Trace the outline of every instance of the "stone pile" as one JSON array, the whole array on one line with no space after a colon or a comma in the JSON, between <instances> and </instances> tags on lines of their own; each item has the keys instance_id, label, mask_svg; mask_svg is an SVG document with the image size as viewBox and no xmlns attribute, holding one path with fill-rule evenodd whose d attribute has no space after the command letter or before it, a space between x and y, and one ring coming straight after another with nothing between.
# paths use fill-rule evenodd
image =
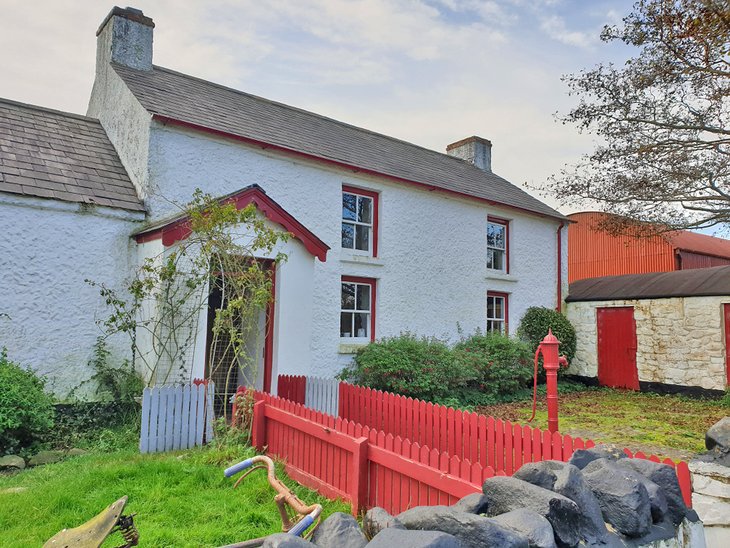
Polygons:
<instances>
[{"instance_id":1,"label":"stone pile","mask_svg":"<svg viewBox=\"0 0 730 548\"><path fill-rule=\"evenodd\" d=\"M364 516L362 529L352 516L340 513L333 514L316 529L310 541L284 534L267 537L264 547L377 548L467 548L488 547L521 548L548 548L582 546L679 546L705 547L702 525L695 513L685 506L676 475L671 467L650 461L626 458L622 451L612 446L599 446L586 450L577 450L569 462L549 461L526 464L511 477L493 477L484 481L483 492L467 496L451 506L424 506L412 508L394 517L381 508L373 508Z\"/></svg>"}]
</instances>

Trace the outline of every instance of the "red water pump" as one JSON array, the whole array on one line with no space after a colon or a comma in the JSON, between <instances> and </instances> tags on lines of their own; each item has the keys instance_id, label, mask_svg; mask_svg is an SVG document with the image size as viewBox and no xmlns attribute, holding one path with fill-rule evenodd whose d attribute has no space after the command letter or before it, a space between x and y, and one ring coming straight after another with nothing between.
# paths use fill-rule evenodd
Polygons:
<instances>
[{"instance_id":1,"label":"red water pump","mask_svg":"<svg viewBox=\"0 0 730 548\"><path fill-rule=\"evenodd\" d=\"M534 376L533 399L533 408L532 415L528 422L530 422L534 419L536 411L537 381L538 363L539 356L542 352L543 360L543 366L546 372L547 392L548 424L548 428L550 432L554 432L558 431L558 403L557 380L557 372L560 366L568 367L568 363L565 356L559 356L559 342L550 329L549 331L536 350L534 358Z\"/></svg>"}]
</instances>

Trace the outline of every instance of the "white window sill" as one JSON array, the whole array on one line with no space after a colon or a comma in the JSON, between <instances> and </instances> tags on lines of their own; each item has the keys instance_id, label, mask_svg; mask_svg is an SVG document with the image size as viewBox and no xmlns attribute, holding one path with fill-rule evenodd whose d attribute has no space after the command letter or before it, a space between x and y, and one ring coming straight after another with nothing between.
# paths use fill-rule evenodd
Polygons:
<instances>
[{"instance_id":1,"label":"white window sill","mask_svg":"<svg viewBox=\"0 0 730 548\"><path fill-rule=\"evenodd\" d=\"M368 345L371 341L368 339L356 339L351 342L343 342L348 339L342 339L339 345L338 354L355 354L359 349Z\"/></svg>"},{"instance_id":2,"label":"white window sill","mask_svg":"<svg viewBox=\"0 0 730 548\"><path fill-rule=\"evenodd\" d=\"M343 251L340 256L340 262L354 264L361 264L375 266L384 266L384 263L379 259L371 256L365 255L350 254Z\"/></svg>"},{"instance_id":3,"label":"white window sill","mask_svg":"<svg viewBox=\"0 0 730 548\"><path fill-rule=\"evenodd\" d=\"M511 282L517 282L518 280L517 278L509 274L497 271L492 271L488 270L487 272L486 279L489 280Z\"/></svg>"}]
</instances>

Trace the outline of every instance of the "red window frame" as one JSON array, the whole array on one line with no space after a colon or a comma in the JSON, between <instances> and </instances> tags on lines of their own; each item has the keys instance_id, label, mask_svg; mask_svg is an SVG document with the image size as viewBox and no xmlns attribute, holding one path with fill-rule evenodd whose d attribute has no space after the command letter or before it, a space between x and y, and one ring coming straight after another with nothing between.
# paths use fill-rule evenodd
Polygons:
<instances>
[{"instance_id":1,"label":"red window frame","mask_svg":"<svg viewBox=\"0 0 730 548\"><path fill-rule=\"evenodd\" d=\"M378 237L379 215L379 193L373 191L346 185L342 185L342 193L349 193L363 196L371 198L373 201L373 211L372 234L372 257L378 257Z\"/></svg>"},{"instance_id":2,"label":"red window frame","mask_svg":"<svg viewBox=\"0 0 730 548\"><path fill-rule=\"evenodd\" d=\"M366 284L370 286L371 303L370 304L370 338L371 342L375 342L375 327L377 303L376 288L376 279L372 278L351 276L341 276L341 283L355 283Z\"/></svg>"},{"instance_id":3,"label":"red window frame","mask_svg":"<svg viewBox=\"0 0 730 548\"><path fill-rule=\"evenodd\" d=\"M509 328L509 293L493 291L487 291L487 298L493 297L500 298L504 298L504 336L509 334L508 326ZM489 318L487 315L487 327L489 321L496 318ZM488 312L488 302L486 309Z\"/></svg>"},{"instance_id":4,"label":"red window frame","mask_svg":"<svg viewBox=\"0 0 730 548\"><path fill-rule=\"evenodd\" d=\"M505 271L504 269L505 274L510 274L510 220L498 217L488 216L487 221L488 223L501 225L505 227Z\"/></svg>"}]
</instances>

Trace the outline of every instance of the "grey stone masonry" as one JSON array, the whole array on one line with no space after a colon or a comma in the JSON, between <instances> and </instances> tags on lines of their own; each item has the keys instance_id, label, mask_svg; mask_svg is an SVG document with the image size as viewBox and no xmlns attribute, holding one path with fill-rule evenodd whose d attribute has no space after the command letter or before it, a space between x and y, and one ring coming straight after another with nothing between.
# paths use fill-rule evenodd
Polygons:
<instances>
[{"instance_id":1,"label":"grey stone masonry","mask_svg":"<svg viewBox=\"0 0 730 548\"><path fill-rule=\"evenodd\" d=\"M97 47L108 51L98 51L97 54L115 63L139 70L152 70L154 21L150 18L145 16L142 11L134 8L124 8L114 7L101 24L97 32Z\"/></svg>"}]
</instances>

